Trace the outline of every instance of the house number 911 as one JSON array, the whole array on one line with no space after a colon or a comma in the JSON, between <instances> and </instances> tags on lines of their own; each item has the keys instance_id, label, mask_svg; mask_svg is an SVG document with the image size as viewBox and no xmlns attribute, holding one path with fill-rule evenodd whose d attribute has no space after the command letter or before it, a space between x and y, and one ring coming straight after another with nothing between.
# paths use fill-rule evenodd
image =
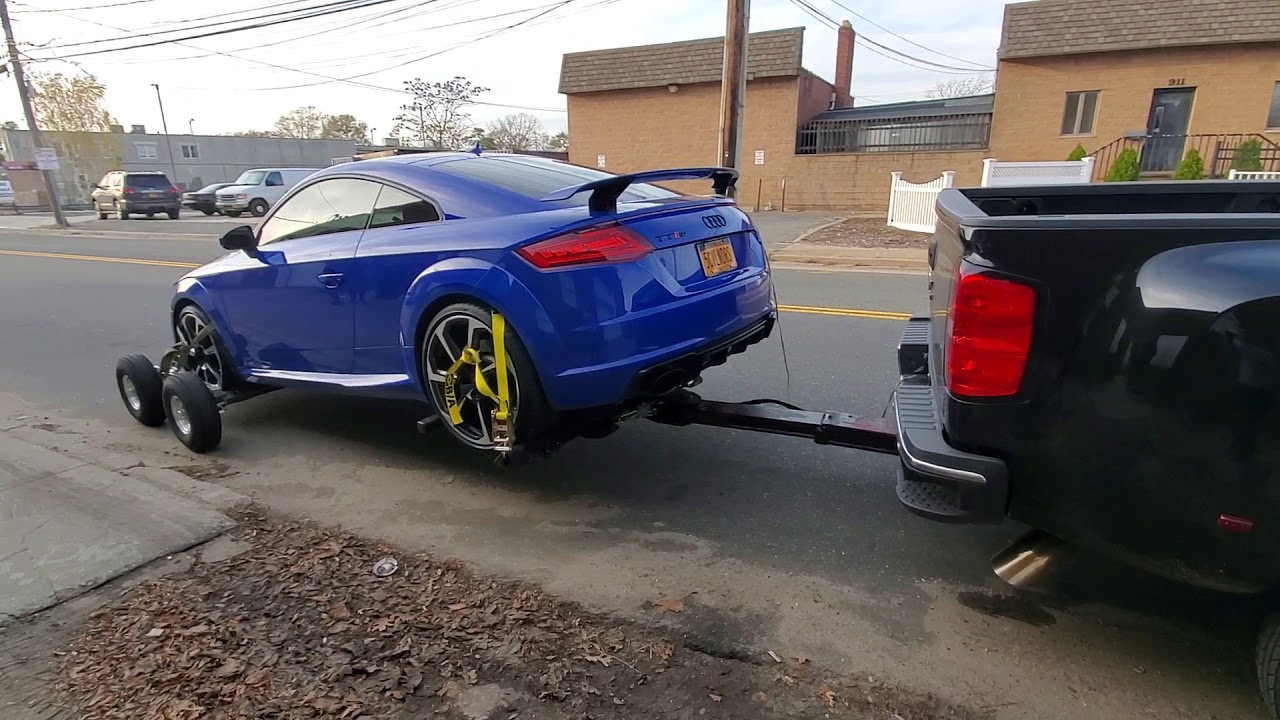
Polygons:
<instances>
[{"instance_id":1,"label":"house number 911","mask_svg":"<svg viewBox=\"0 0 1280 720\"><path fill-rule=\"evenodd\" d=\"M1185 85L1185 78L1173 78L1168 80L1168 86L1181 86Z\"/></svg>"}]
</instances>

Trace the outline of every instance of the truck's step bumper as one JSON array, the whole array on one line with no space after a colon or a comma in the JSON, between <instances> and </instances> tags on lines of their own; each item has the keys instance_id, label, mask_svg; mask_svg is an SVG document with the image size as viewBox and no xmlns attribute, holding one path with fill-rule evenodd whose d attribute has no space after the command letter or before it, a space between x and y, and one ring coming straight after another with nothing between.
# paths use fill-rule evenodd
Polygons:
<instances>
[{"instance_id":1,"label":"truck's step bumper","mask_svg":"<svg viewBox=\"0 0 1280 720\"><path fill-rule=\"evenodd\" d=\"M910 320L899 345L899 364L904 372L896 395L895 415L901 464L896 494L910 512L938 521L957 523L995 523L1003 520L1008 502L1008 471L1001 459L960 451L947 444L928 371L929 320L917 318Z\"/></svg>"}]
</instances>

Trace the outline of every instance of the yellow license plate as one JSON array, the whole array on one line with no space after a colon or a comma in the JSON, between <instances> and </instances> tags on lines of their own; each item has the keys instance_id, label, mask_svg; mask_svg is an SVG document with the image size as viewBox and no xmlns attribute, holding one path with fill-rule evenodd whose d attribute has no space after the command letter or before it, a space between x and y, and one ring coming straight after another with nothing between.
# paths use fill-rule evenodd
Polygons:
<instances>
[{"instance_id":1,"label":"yellow license plate","mask_svg":"<svg viewBox=\"0 0 1280 720\"><path fill-rule=\"evenodd\" d=\"M698 248L701 264L705 274L709 278L736 269L738 265L731 243L728 239L717 239L700 244Z\"/></svg>"}]
</instances>

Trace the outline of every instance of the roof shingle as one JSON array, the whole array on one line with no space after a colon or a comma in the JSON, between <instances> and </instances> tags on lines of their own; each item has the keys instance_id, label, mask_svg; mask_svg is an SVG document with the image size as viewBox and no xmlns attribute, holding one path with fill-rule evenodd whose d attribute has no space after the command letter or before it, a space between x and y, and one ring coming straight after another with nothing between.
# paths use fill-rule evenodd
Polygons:
<instances>
[{"instance_id":1,"label":"roof shingle","mask_svg":"<svg viewBox=\"0 0 1280 720\"><path fill-rule=\"evenodd\" d=\"M567 94L720 81L722 76L724 37L610 49L564 54L558 92ZM784 77L800 75L804 27L750 34L747 54L748 78Z\"/></svg>"},{"instance_id":2,"label":"roof shingle","mask_svg":"<svg viewBox=\"0 0 1280 720\"><path fill-rule=\"evenodd\" d=\"M1035 0L1006 5L999 58L1005 59L1157 48L1252 42L1280 42L1280 0L1185 0L1171 4L1153 3L1149 0Z\"/></svg>"}]
</instances>

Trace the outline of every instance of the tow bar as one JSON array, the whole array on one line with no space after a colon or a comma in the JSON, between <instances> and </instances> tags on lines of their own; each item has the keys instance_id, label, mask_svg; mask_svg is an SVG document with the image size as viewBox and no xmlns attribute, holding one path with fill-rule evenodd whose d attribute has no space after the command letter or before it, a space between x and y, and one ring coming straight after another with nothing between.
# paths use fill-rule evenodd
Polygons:
<instances>
[{"instance_id":1,"label":"tow bar","mask_svg":"<svg viewBox=\"0 0 1280 720\"><path fill-rule=\"evenodd\" d=\"M706 400L690 390L678 390L651 403L646 419L662 424L676 426L700 425L812 439L817 444L849 448L884 454L897 454L897 433L893 420L886 418L871 418L836 412L808 411L770 400L731 403Z\"/></svg>"}]
</instances>

